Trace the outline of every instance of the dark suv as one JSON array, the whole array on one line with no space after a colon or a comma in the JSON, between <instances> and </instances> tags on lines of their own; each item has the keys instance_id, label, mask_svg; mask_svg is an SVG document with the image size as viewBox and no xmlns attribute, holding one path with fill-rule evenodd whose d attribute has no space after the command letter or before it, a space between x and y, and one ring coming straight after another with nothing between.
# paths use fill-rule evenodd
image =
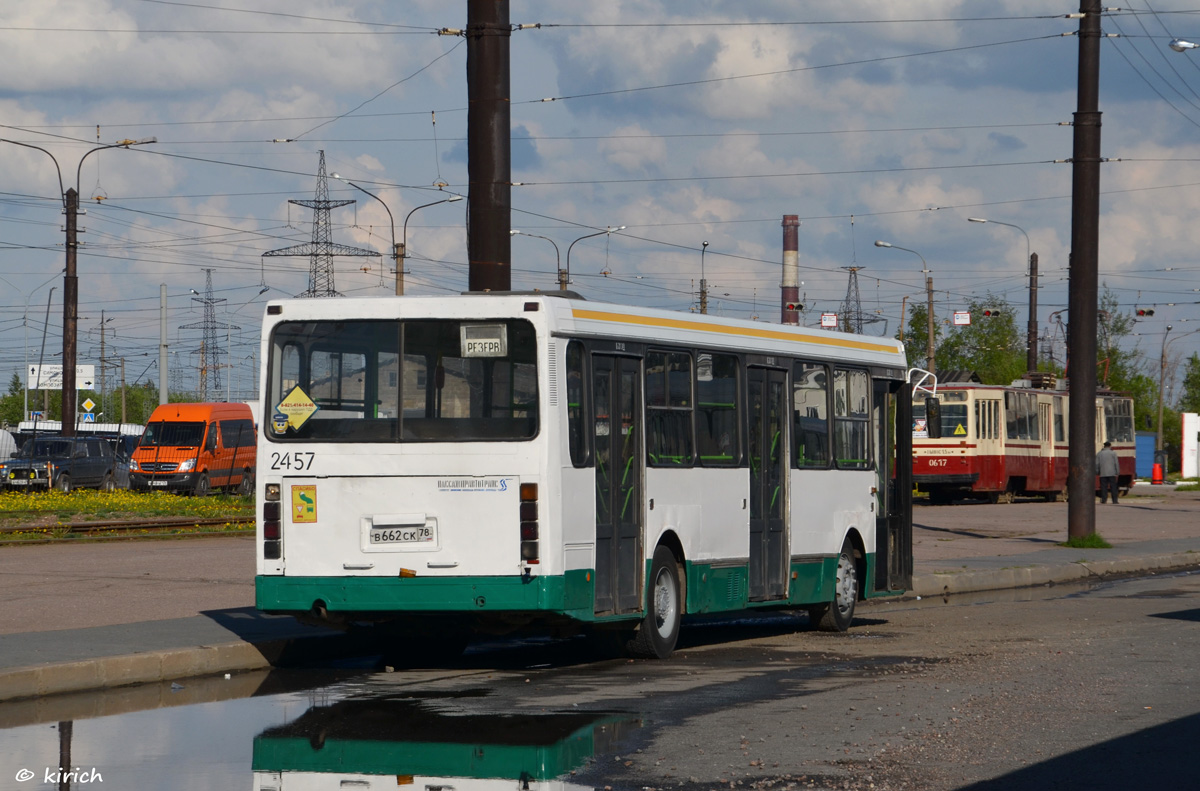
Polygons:
<instances>
[{"instance_id":1,"label":"dark suv","mask_svg":"<svg viewBox=\"0 0 1200 791\"><path fill-rule=\"evenodd\" d=\"M52 486L63 493L77 487L86 487L110 490L116 487L114 471L116 460L111 446L104 439L92 437L40 437L26 442L14 457L0 463L0 479L5 487L16 489L48 489Z\"/></svg>"}]
</instances>

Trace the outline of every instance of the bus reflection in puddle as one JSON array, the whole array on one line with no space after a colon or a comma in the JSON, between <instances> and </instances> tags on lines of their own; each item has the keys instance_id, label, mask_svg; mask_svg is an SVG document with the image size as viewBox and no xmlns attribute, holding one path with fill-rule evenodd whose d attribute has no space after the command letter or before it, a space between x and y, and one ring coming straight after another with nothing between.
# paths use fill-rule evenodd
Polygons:
<instances>
[{"instance_id":1,"label":"bus reflection in puddle","mask_svg":"<svg viewBox=\"0 0 1200 791\"><path fill-rule=\"evenodd\" d=\"M587 787L570 783L571 773L595 755L614 751L622 740L641 725L641 720L600 712L571 712L544 714L445 714L432 710L427 702L411 699L351 700L313 707L291 723L262 731L253 741L254 791L310 791L357 788L469 789L522 789L581 789Z\"/></svg>"}]
</instances>

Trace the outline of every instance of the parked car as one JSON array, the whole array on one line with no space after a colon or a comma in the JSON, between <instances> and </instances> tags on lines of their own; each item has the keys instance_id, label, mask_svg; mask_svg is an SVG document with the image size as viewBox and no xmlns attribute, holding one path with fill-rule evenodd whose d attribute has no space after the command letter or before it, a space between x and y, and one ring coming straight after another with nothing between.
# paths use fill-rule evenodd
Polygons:
<instances>
[{"instance_id":1,"label":"parked car","mask_svg":"<svg viewBox=\"0 0 1200 791\"><path fill-rule=\"evenodd\" d=\"M139 436L123 434L110 442L113 446L116 460L114 476L117 489L131 489L130 470L132 462L132 455L139 442Z\"/></svg>"},{"instance_id":2,"label":"parked car","mask_svg":"<svg viewBox=\"0 0 1200 791\"><path fill-rule=\"evenodd\" d=\"M170 403L161 405L155 409L133 454L129 472L131 488L136 491L172 491L204 496L214 489L224 489L245 494L253 493L256 456L256 432L251 409L246 403Z\"/></svg>"},{"instance_id":3,"label":"parked car","mask_svg":"<svg viewBox=\"0 0 1200 791\"><path fill-rule=\"evenodd\" d=\"M6 487L13 489L48 489L52 487L64 493L76 488L96 488L107 490L116 488L115 472L116 458L108 441L95 437L40 437L24 443L15 456L0 463L0 477Z\"/></svg>"}]
</instances>

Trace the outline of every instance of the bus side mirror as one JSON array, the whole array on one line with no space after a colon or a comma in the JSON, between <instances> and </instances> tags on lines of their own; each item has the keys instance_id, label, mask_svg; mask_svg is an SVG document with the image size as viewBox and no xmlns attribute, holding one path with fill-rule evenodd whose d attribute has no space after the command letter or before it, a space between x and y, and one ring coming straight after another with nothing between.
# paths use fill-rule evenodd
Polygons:
<instances>
[{"instance_id":1,"label":"bus side mirror","mask_svg":"<svg viewBox=\"0 0 1200 791\"><path fill-rule=\"evenodd\" d=\"M940 401L935 397L930 396L925 398L926 424L927 436L931 439L938 439L942 438L940 412Z\"/></svg>"}]
</instances>

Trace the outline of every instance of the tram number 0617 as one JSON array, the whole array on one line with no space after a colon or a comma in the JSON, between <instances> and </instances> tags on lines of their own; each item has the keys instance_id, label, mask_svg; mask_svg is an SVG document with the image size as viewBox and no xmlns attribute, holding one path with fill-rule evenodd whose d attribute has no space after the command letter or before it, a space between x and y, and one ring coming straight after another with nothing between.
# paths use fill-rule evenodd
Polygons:
<instances>
[{"instance_id":1,"label":"tram number 0617","mask_svg":"<svg viewBox=\"0 0 1200 791\"><path fill-rule=\"evenodd\" d=\"M302 452L298 451L291 453L272 452L270 470L306 471L311 469L315 456L315 452Z\"/></svg>"}]
</instances>

